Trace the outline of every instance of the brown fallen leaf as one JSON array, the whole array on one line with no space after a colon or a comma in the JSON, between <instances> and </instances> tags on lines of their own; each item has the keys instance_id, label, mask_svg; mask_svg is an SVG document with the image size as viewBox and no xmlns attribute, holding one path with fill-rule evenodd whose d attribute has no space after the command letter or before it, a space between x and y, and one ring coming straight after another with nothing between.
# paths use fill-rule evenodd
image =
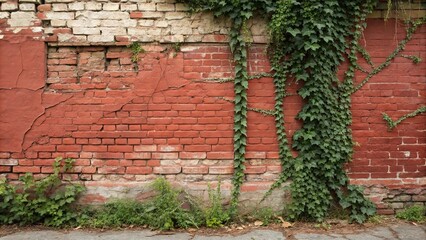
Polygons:
<instances>
[{"instance_id":1,"label":"brown fallen leaf","mask_svg":"<svg viewBox=\"0 0 426 240\"><path fill-rule=\"evenodd\" d=\"M282 223L282 227L285 228L289 228L293 226L293 224L284 220L282 217L278 217Z\"/></svg>"},{"instance_id":2,"label":"brown fallen leaf","mask_svg":"<svg viewBox=\"0 0 426 240\"><path fill-rule=\"evenodd\" d=\"M293 224L289 222L283 222L282 225L283 228L289 228L293 226Z\"/></svg>"},{"instance_id":3,"label":"brown fallen leaf","mask_svg":"<svg viewBox=\"0 0 426 240\"><path fill-rule=\"evenodd\" d=\"M254 224L256 226L262 226L263 224L263 222L261 221L255 221Z\"/></svg>"}]
</instances>

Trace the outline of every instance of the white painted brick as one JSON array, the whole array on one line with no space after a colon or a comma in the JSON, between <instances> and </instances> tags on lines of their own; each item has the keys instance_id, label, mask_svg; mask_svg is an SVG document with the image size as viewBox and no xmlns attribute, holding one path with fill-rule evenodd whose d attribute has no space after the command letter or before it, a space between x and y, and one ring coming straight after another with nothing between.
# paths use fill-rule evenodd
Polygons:
<instances>
[{"instance_id":1,"label":"white painted brick","mask_svg":"<svg viewBox=\"0 0 426 240\"><path fill-rule=\"evenodd\" d=\"M53 34L53 31L57 28L51 27L45 27L44 29L44 33L47 34Z\"/></svg>"},{"instance_id":2,"label":"white painted brick","mask_svg":"<svg viewBox=\"0 0 426 240\"><path fill-rule=\"evenodd\" d=\"M151 42L156 41L156 38L154 36L148 35L141 35L133 37L138 41L141 42Z\"/></svg>"},{"instance_id":3,"label":"white painted brick","mask_svg":"<svg viewBox=\"0 0 426 240\"><path fill-rule=\"evenodd\" d=\"M184 36L182 35L171 35L173 36L168 35L170 36L165 36L159 41L162 42L184 42Z\"/></svg>"},{"instance_id":4,"label":"white painted brick","mask_svg":"<svg viewBox=\"0 0 426 240\"><path fill-rule=\"evenodd\" d=\"M77 11L80 10L84 10L85 8L85 4L82 2L75 2L68 4L68 9L71 10Z\"/></svg>"},{"instance_id":5,"label":"white painted brick","mask_svg":"<svg viewBox=\"0 0 426 240\"><path fill-rule=\"evenodd\" d=\"M76 28L72 28L74 34L78 34L93 35L98 35L100 34L100 30L99 28L95 28L79 27L74 27Z\"/></svg>"},{"instance_id":6,"label":"white painted brick","mask_svg":"<svg viewBox=\"0 0 426 240\"><path fill-rule=\"evenodd\" d=\"M114 35L89 35L87 38L89 42L95 43L98 42L114 42Z\"/></svg>"},{"instance_id":7,"label":"white painted brick","mask_svg":"<svg viewBox=\"0 0 426 240\"><path fill-rule=\"evenodd\" d=\"M182 19L186 17L187 17L187 13L183 12L167 12L165 15L165 19L168 20L177 20Z\"/></svg>"},{"instance_id":8,"label":"white painted brick","mask_svg":"<svg viewBox=\"0 0 426 240\"><path fill-rule=\"evenodd\" d=\"M154 24L154 20L140 20L138 23L139 26L148 27L153 26Z\"/></svg>"},{"instance_id":9,"label":"white painted brick","mask_svg":"<svg viewBox=\"0 0 426 240\"><path fill-rule=\"evenodd\" d=\"M126 27L136 27L137 25L137 20L133 19L126 19L119 21L121 22L121 26Z\"/></svg>"},{"instance_id":10,"label":"white painted brick","mask_svg":"<svg viewBox=\"0 0 426 240\"><path fill-rule=\"evenodd\" d=\"M74 1L76 0L45 0L46 3L69 3Z\"/></svg>"},{"instance_id":11,"label":"white painted brick","mask_svg":"<svg viewBox=\"0 0 426 240\"><path fill-rule=\"evenodd\" d=\"M78 36L71 34L58 34L58 41L61 42L70 42L79 43L83 43L87 42L87 37L85 36Z\"/></svg>"},{"instance_id":12,"label":"white painted brick","mask_svg":"<svg viewBox=\"0 0 426 240\"><path fill-rule=\"evenodd\" d=\"M9 12L0 12L0 19L2 19L9 18L9 14L10 16Z\"/></svg>"},{"instance_id":13,"label":"white painted brick","mask_svg":"<svg viewBox=\"0 0 426 240\"><path fill-rule=\"evenodd\" d=\"M88 13L89 18L98 19L129 19L129 13L127 12L115 12L105 11L101 11L99 12L88 12L89 14Z\"/></svg>"},{"instance_id":14,"label":"white painted brick","mask_svg":"<svg viewBox=\"0 0 426 240\"><path fill-rule=\"evenodd\" d=\"M155 3L142 3L138 4L138 10L143 11L154 11L156 10L156 6Z\"/></svg>"},{"instance_id":15,"label":"white painted brick","mask_svg":"<svg viewBox=\"0 0 426 240\"><path fill-rule=\"evenodd\" d=\"M12 12L9 21L8 19L8 24L12 27L18 27L31 26L33 21L36 19L35 13L33 12Z\"/></svg>"},{"instance_id":16,"label":"white painted brick","mask_svg":"<svg viewBox=\"0 0 426 240\"><path fill-rule=\"evenodd\" d=\"M159 3L157 4L156 5L156 10L159 11L164 11L166 12L171 11L175 11L175 5L173 4L163 3Z\"/></svg>"},{"instance_id":17,"label":"white painted brick","mask_svg":"<svg viewBox=\"0 0 426 240\"><path fill-rule=\"evenodd\" d=\"M176 3L175 5L176 11L189 11L189 8L187 4L180 3Z\"/></svg>"},{"instance_id":18,"label":"white painted brick","mask_svg":"<svg viewBox=\"0 0 426 240\"><path fill-rule=\"evenodd\" d=\"M92 20L90 19L86 20L83 19L79 20L68 20L67 22L67 26L72 28L73 27L99 27L101 22L100 20Z\"/></svg>"},{"instance_id":19,"label":"white painted brick","mask_svg":"<svg viewBox=\"0 0 426 240\"><path fill-rule=\"evenodd\" d=\"M106 3L104 4L103 5L103 10L108 11L114 11L119 10L119 5L120 7L119 3Z\"/></svg>"},{"instance_id":20,"label":"white painted brick","mask_svg":"<svg viewBox=\"0 0 426 240\"><path fill-rule=\"evenodd\" d=\"M35 11L35 4L27 3L21 3L23 4L19 4L19 7L20 11Z\"/></svg>"},{"instance_id":21,"label":"white painted brick","mask_svg":"<svg viewBox=\"0 0 426 240\"><path fill-rule=\"evenodd\" d=\"M102 35L126 35L127 33L126 29L124 28L101 28L103 27L100 28Z\"/></svg>"},{"instance_id":22,"label":"white painted brick","mask_svg":"<svg viewBox=\"0 0 426 240\"><path fill-rule=\"evenodd\" d=\"M61 19L66 20L75 18L74 17L74 13L70 12L46 12L45 15L46 15L46 19Z\"/></svg>"},{"instance_id":23,"label":"white painted brick","mask_svg":"<svg viewBox=\"0 0 426 240\"><path fill-rule=\"evenodd\" d=\"M164 14L160 12L143 12L142 18L149 19L153 19L162 18Z\"/></svg>"},{"instance_id":24,"label":"white painted brick","mask_svg":"<svg viewBox=\"0 0 426 240\"><path fill-rule=\"evenodd\" d=\"M155 24L156 27L163 28L167 27L169 25L168 21L159 20L161 21L156 21Z\"/></svg>"},{"instance_id":25,"label":"white painted brick","mask_svg":"<svg viewBox=\"0 0 426 240\"><path fill-rule=\"evenodd\" d=\"M2 2L1 7L0 9L4 11L9 11L18 10L18 4L15 2L5 2L7 3L3 3Z\"/></svg>"},{"instance_id":26,"label":"white painted brick","mask_svg":"<svg viewBox=\"0 0 426 240\"><path fill-rule=\"evenodd\" d=\"M66 20L57 20L55 19L50 21L51 25L51 26L56 27L62 27L66 26Z\"/></svg>"},{"instance_id":27,"label":"white painted brick","mask_svg":"<svg viewBox=\"0 0 426 240\"><path fill-rule=\"evenodd\" d=\"M102 4L97 2L86 2L86 10L101 10L102 8Z\"/></svg>"},{"instance_id":28,"label":"white painted brick","mask_svg":"<svg viewBox=\"0 0 426 240\"><path fill-rule=\"evenodd\" d=\"M127 19L125 20L101 20L101 24L99 24L103 27L136 27L137 24L137 20L131 19Z\"/></svg>"},{"instance_id":29,"label":"white painted brick","mask_svg":"<svg viewBox=\"0 0 426 240\"><path fill-rule=\"evenodd\" d=\"M138 10L138 6L135 4L120 4L120 9L123 11L133 11Z\"/></svg>"},{"instance_id":30,"label":"white painted brick","mask_svg":"<svg viewBox=\"0 0 426 240\"><path fill-rule=\"evenodd\" d=\"M193 34L192 33L192 28L190 27L172 27L171 30L171 34L189 35Z\"/></svg>"},{"instance_id":31,"label":"white painted brick","mask_svg":"<svg viewBox=\"0 0 426 240\"><path fill-rule=\"evenodd\" d=\"M67 4L52 4L52 10L56 12L67 11L68 11L68 7Z\"/></svg>"}]
</instances>

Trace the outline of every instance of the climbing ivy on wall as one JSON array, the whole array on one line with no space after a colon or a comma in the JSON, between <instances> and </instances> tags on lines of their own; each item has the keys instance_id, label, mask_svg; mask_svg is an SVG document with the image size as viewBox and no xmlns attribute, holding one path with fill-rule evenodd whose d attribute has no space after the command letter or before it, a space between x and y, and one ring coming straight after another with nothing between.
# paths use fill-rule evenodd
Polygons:
<instances>
[{"instance_id":1,"label":"climbing ivy on wall","mask_svg":"<svg viewBox=\"0 0 426 240\"><path fill-rule=\"evenodd\" d=\"M279 178L272 186L265 197L287 180L291 179L291 195L293 200L288 209L290 219L306 218L318 221L323 221L334 199L338 201L342 207L349 209L351 221L362 222L375 213L375 207L370 201L364 198L361 187L350 185L343 165L350 160L353 152L353 141L350 126L352 119L350 108L351 104L351 94L360 88L375 74L388 65L403 47L398 50L388 61L372 71L368 78L359 85L354 86L355 71L362 69L357 62L359 54L371 63L368 53L358 44L365 26L366 17L372 10L378 0L364 0L344 1L332 0L318 1L284 0L179 0L188 4L193 11L212 11L215 15L230 18L232 25L229 33L230 46L235 62L234 90L235 94L234 127L234 165L233 188L230 213L235 215L241 186L244 180L244 170L247 124L247 93L249 77L247 67L247 49L250 41L245 37L247 21L256 13L269 19L270 41L269 49L275 88L275 105L273 113L275 118L280 160L283 170ZM304 83L298 93L306 102L297 117L304 125L293 135L293 145L289 147L284 120L283 100L286 95L286 84L289 80L300 81ZM338 67L345 61L350 65L341 81L337 76ZM292 156L291 147L299 152L297 157ZM415 29L409 28L407 42ZM418 21L411 26L419 26Z\"/></svg>"}]
</instances>

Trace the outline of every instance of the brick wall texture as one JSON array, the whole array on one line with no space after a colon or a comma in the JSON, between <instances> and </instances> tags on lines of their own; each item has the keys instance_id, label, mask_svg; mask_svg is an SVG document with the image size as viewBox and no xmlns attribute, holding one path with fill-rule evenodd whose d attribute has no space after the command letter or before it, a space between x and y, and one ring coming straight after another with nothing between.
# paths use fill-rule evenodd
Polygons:
<instances>
[{"instance_id":1,"label":"brick wall texture","mask_svg":"<svg viewBox=\"0 0 426 240\"><path fill-rule=\"evenodd\" d=\"M52 172L52 163L57 156L76 158L74 171L64 176L84 183L88 189L81 202L90 203L102 202L112 197L131 197L142 199L147 196L147 184L158 176L163 176L197 195L206 196L207 183L214 183L221 179L224 194L229 196L233 166L233 82L220 83L219 79L233 77L233 64L227 42L227 21L213 18L210 14L189 14L186 7L171 0L74 1L70 0L0 0L0 176L13 180L28 172L42 177ZM346 166L352 182L366 187L366 195L376 203L382 213L391 213L409 204L426 204L426 115L409 118L390 133L382 116L382 111L396 119L426 104L426 61L416 64L407 58L396 57L390 66L374 77L352 97L353 132L356 145L353 161ZM255 205L281 171L273 117L261 114L255 109L272 109L274 104L274 90L272 78L251 79L249 88L248 141L247 151L246 180L242 188L242 204ZM381 19L382 11L376 11L371 16L361 44L370 52L376 66L383 62L405 36L404 26L398 21ZM251 74L270 72L270 66L266 52L267 35L264 20L256 19L249 24L253 41L249 51L249 67ZM290 95L285 100L286 126L290 137L301 125L294 118L301 108L302 100L297 94L300 83L290 83ZM403 53L426 59L426 25L416 31ZM126 46L132 42L140 42L144 50L136 63L132 60L131 49ZM281 204L288 199L287 193L278 190L267 204ZM416 9L410 12L415 16L424 14L424 10ZM367 76L360 71L357 76L358 83ZM361 63L367 70L369 65Z\"/></svg>"}]
</instances>

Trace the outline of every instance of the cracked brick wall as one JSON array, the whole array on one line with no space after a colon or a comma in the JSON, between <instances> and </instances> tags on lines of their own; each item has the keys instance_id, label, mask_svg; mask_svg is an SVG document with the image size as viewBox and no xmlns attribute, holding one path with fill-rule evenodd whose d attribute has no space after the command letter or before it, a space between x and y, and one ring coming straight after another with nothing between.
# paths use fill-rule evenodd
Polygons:
<instances>
[{"instance_id":1,"label":"cracked brick wall","mask_svg":"<svg viewBox=\"0 0 426 240\"><path fill-rule=\"evenodd\" d=\"M231 54L226 42L227 22L216 20L209 14L188 15L184 6L171 0L87 1L55 0L38 1L34 0L0 0L0 175L14 181L28 171L40 177L52 172L51 164L56 156L76 158L75 170L64 176L84 183L89 189L81 201L89 203L102 202L112 197L131 197L142 199L149 196L147 184L160 175L198 195L206 197L207 183L222 180L223 193L229 196L233 159L232 133L233 125L233 83L221 80L233 77ZM409 204L426 204L426 119L424 114L407 120L389 133L381 115L384 111L395 119L426 103L426 61L416 65L406 58L397 57L390 66L374 78L353 96L353 132L356 143L354 159L347 167L353 183L367 186L366 194L377 203L382 213L390 213ZM266 77L250 81L246 182L243 186L242 204L253 206L281 172L273 117L261 114L258 109L273 109L274 100L272 79ZM383 11L379 10L372 14L363 42L377 65L384 61L404 36L404 27L391 20L382 21ZM253 42L249 52L249 66L251 74L268 72L270 68L266 53L266 32L263 21L257 19L250 24ZM298 84L292 82L289 95L285 101L286 123L290 137L300 126L300 122L294 119L303 102L297 95ZM422 26L414 35L403 54L426 58L426 27ZM125 46L134 41L140 42L145 52L140 54L137 62L132 61L131 49ZM289 198L284 191L277 191L266 204L280 204ZM424 10L412 10L414 16L424 14ZM357 80L362 80L366 74L358 73ZM361 63L367 70L369 65Z\"/></svg>"}]
</instances>

